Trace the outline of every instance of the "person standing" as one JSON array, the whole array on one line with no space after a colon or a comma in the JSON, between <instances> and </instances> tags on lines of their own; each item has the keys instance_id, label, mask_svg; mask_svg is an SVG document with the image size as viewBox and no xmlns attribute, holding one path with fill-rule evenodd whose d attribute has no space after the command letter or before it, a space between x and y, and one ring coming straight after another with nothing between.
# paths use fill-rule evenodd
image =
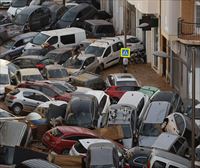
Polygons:
<instances>
[{"instance_id":1,"label":"person standing","mask_svg":"<svg viewBox=\"0 0 200 168\"><path fill-rule=\"evenodd\" d=\"M128 58L124 57L123 59L123 63L124 73L127 73L128 71Z\"/></svg>"}]
</instances>

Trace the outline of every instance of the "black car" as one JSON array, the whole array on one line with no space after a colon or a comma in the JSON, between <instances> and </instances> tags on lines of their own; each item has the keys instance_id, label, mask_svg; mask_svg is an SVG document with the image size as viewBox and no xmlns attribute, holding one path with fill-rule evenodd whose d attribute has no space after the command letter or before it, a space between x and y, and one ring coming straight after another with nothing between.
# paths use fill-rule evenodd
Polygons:
<instances>
[{"instance_id":1,"label":"black car","mask_svg":"<svg viewBox=\"0 0 200 168\"><path fill-rule=\"evenodd\" d=\"M82 94L78 95L77 95L69 101L66 112L65 121L65 123L66 125L77 126L88 128L96 128L98 123L98 120L100 115L98 112L98 101L96 97L91 95L87 95Z\"/></svg>"},{"instance_id":2,"label":"black car","mask_svg":"<svg viewBox=\"0 0 200 168\"><path fill-rule=\"evenodd\" d=\"M84 26L80 27L86 30L86 34L87 38L93 38L110 37L114 37L115 35L115 30L113 24L105 20L101 20L95 19L97 20L85 20L83 25Z\"/></svg>"},{"instance_id":3,"label":"black car","mask_svg":"<svg viewBox=\"0 0 200 168\"><path fill-rule=\"evenodd\" d=\"M66 12L61 18L55 25L54 27L57 28L74 27L79 27L83 24L84 20L91 19L95 19L93 18L100 19L108 19L112 17L104 11L99 11L93 6L89 4L85 3L82 3L78 5L74 7L73 7L67 11Z\"/></svg>"},{"instance_id":4,"label":"black car","mask_svg":"<svg viewBox=\"0 0 200 168\"><path fill-rule=\"evenodd\" d=\"M71 57L73 56L73 49L71 48L60 48L53 50L47 53L45 56L46 57L53 60L57 63L59 64L63 64L65 62Z\"/></svg>"},{"instance_id":5,"label":"black car","mask_svg":"<svg viewBox=\"0 0 200 168\"><path fill-rule=\"evenodd\" d=\"M166 101L172 104L173 110L175 112L183 112L183 102L179 94L175 92L169 91L161 91L157 93L151 100L151 102L156 101Z\"/></svg>"},{"instance_id":6,"label":"black car","mask_svg":"<svg viewBox=\"0 0 200 168\"><path fill-rule=\"evenodd\" d=\"M17 14L15 19L14 22L15 24L23 27L23 32L32 31L36 31L48 29L51 23L51 14L50 10L47 7L34 5L33 6L29 6L24 9L18 14Z\"/></svg>"},{"instance_id":7,"label":"black car","mask_svg":"<svg viewBox=\"0 0 200 168\"><path fill-rule=\"evenodd\" d=\"M64 14L67 10L67 8L65 6L61 5L58 4L52 1L44 1L46 2L42 3L42 6L44 6L48 8L49 8L49 9L51 13L51 26L55 24Z\"/></svg>"},{"instance_id":8,"label":"black car","mask_svg":"<svg viewBox=\"0 0 200 168\"><path fill-rule=\"evenodd\" d=\"M0 57L1 59L12 60L21 55L25 45L27 43L38 33L35 32L30 32L22 34L21 34L11 39L5 43L3 44L2 49L2 50L6 51L4 52L0 55Z\"/></svg>"},{"instance_id":9,"label":"black car","mask_svg":"<svg viewBox=\"0 0 200 168\"><path fill-rule=\"evenodd\" d=\"M30 55L28 56L23 56L19 57L12 61L12 63L16 65L21 68L37 68L42 69L45 65L49 65L54 63L54 61L48 58L44 58L43 56Z\"/></svg>"}]
</instances>

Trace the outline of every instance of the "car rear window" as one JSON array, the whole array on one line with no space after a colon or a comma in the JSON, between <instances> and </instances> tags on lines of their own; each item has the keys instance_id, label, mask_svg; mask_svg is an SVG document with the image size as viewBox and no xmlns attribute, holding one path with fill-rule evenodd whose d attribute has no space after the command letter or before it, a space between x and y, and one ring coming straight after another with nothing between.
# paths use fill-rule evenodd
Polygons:
<instances>
[{"instance_id":1,"label":"car rear window","mask_svg":"<svg viewBox=\"0 0 200 168\"><path fill-rule=\"evenodd\" d=\"M74 147L75 148L77 152L82 153L87 153L87 149L85 149L83 145L79 142L75 144Z\"/></svg>"},{"instance_id":2,"label":"car rear window","mask_svg":"<svg viewBox=\"0 0 200 168\"><path fill-rule=\"evenodd\" d=\"M21 91L18 89L16 89L12 91L11 90L10 95L15 95L19 93Z\"/></svg>"},{"instance_id":3,"label":"car rear window","mask_svg":"<svg viewBox=\"0 0 200 168\"><path fill-rule=\"evenodd\" d=\"M63 134L60 130L56 128L57 129L54 129L50 132L52 136L53 135L55 137L59 137L63 135Z\"/></svg>"},{"instance_id":4,"label":"car rear window","mask_svg":"<svg viewBox=\"0 0 200 168\"><path fill-rule=\"evenodd\" d=\"M155 161L152 167L153 168L165 168L166 167L166 163L159 161Z\"/></svg>"}]
</instances>

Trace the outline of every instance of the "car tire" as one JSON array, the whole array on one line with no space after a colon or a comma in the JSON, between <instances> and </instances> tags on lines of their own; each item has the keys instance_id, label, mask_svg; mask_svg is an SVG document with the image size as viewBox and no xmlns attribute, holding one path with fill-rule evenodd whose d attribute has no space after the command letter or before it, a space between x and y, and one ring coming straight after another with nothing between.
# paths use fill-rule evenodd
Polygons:
<instances>
[{"instance_id":1,"label":"car tire","mask_svg":"<svg viewBox=\"0 0 200 168\"><path fill-rule=\"evenodd\" d=\"M69 149L65 149L62 151L62 155L68 155L69 153Z\"/></svg>"},{"instance_id":2,"label":"car tire","mask_svg":"<svg viewBox=\"0 0 200 168\"><path fill-rule=\"evenodd\" d=\"M20 115L22 113L22 109L23 109L22 105L18 103L14 104L12 107L12 111L13 111L15 115Z\"/></svg>"}]
</instances>

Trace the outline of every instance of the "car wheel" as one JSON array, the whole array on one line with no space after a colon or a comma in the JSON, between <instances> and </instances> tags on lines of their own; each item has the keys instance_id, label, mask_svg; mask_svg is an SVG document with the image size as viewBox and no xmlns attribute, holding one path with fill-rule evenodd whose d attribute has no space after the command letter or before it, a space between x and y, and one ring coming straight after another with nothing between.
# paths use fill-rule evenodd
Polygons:
<instances>
[{"instance_id":1,"label":"car wheel","mask_svg":"<svg viewBox=\"0 0 200 168\"><path fill-rule=\"evenodd\" d=\"M69 153L69 149L64 149L62 152L63 155L68 155Z\"/></svg>"},{"instance_id":2,"label":"car wheel","mask_svg":"<svg viewBox=\"0 0 200 168\"><path fill-rule=\"evenodd\" d=\"M22 105L17 103L18 104L14 104L12 108L12 111L15 113L13 114L20 115L22 113L22 109L23 109Z\"/></svg>"}]
</instances>

